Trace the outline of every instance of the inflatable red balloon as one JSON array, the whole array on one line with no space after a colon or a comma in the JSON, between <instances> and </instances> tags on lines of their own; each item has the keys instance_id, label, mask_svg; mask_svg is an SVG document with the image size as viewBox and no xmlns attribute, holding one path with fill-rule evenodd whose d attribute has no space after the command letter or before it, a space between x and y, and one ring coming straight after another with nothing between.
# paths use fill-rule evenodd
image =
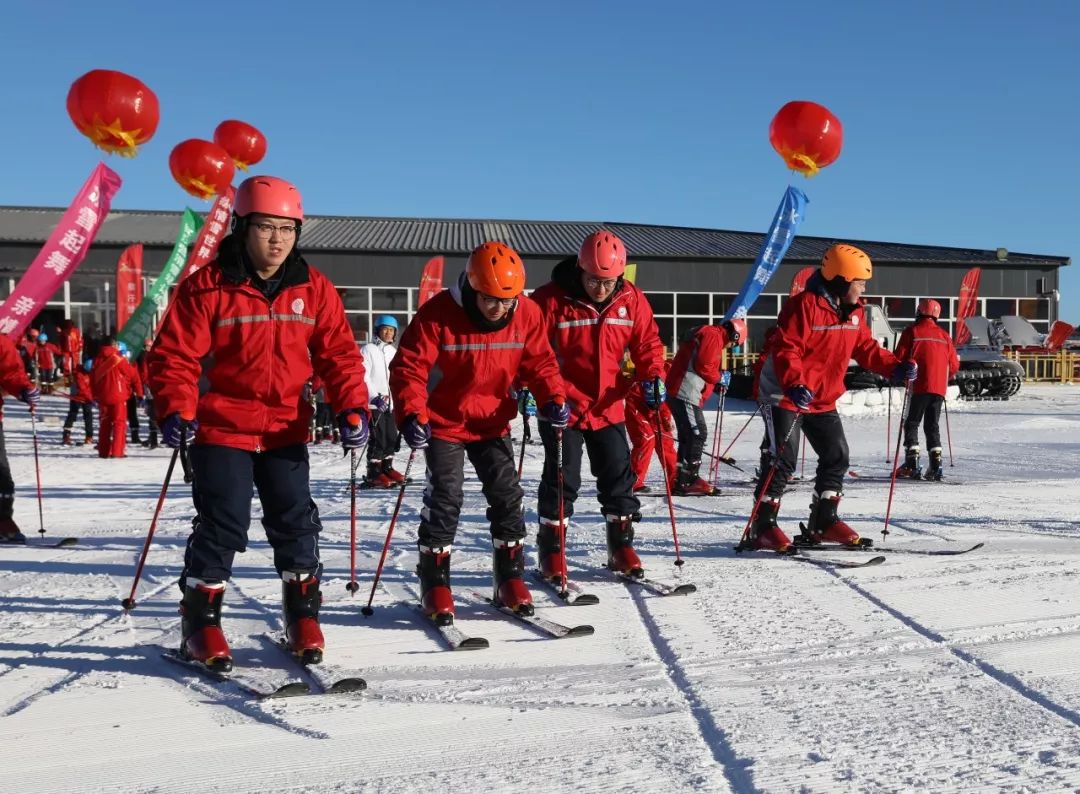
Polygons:
<instances>
[{"instance_id":1,"label":"inflatable red balloon","mask_svg":"<svg viewBox=\"0 0 1080 794\"><path fill-rule=\"evenodd\" d=\"M109 70L93 70L80 77L71 85L67 98L67 111L76 128L97 146L107 152L133 158L138 147L150 139L156 131L160 118L159 104L156 95L141 81L125 73Z\"/></svg>"},{"instance_id":2,"label":"inflatable red balloon","mask_svg":"<svg viewBox=\"0 0 1080 794\"><path fill-rule=\"evenodd\" d=\"M809 177L814 175L821 169L831 164L839 157L843 141L842 126L838 118L822 105L805 101L793 101L784 105L772 120L769 130L769 142L789 167Z\"/></svg>"},{"instance_id":3,"label":"inflatable red balloon","mask_svg":"<svg viewBox=\"0 0 1080 794\"><path fill-rule=\"evenodd\" d=\"M230 155L238 168L245 170L262 160L266 154L267 144L265 136L255 127L242 121L236 120L226 120L219 124L214 132L213 140Z\"/></svg>"},{"instance_id":4,"label":"inflatable red balloon","mask_svg":"<svg viewBox=\"0 0 1080 794\"><path fill-rule=\"evenodd\" d=\"M207 199L225 191L231 184L236 171L233 162L227 151L216 144L202 139L188 139L176 145L170 154L169 161L170 170L177 183L187 192L201 199Z\"/></svg>"}]
</instances>

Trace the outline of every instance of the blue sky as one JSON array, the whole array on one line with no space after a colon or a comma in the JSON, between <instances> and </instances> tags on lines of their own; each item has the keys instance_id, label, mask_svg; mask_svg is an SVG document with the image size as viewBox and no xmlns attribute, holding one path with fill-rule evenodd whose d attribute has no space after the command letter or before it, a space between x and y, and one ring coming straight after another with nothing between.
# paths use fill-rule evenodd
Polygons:
<instances>
[{"instance_id":1,"label":"blue sky","mask_svg":"<svg viewBox=\"0 0 1080 794\"><path fill-rule=\"evenodd\" d=\"M0 204L65 206L101 154L76 132L65 112L69 83L90 68L112 68L133 73L157 92L162 106L162 126L135 160L106 159L125 179L115 207L173 209L208 206L184 194L168 175L167 153L182 138L209 136L222 118L243 118L266 133L270 150L260 169L298 183L310 213L321 214L623 221L765 231L790 175L766 139L770 118L787 100L808 99L827 105L844 124L845 144L840 160L811 181L796 178L811 199L804 234L1080 256L1080 201L1076 188L1080 109L1080 3L1073 0L762 3L678 2L418 2L211 4L24 2L5 5L0 67L6 75ZM1062 318L1080 325L1080 262L1063 270Z\"/></svg>"}]
</instances>

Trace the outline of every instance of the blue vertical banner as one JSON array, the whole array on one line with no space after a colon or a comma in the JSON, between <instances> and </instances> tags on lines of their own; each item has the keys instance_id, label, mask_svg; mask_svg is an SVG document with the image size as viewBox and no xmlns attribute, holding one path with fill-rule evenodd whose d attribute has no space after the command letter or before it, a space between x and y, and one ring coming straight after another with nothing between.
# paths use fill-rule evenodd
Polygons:
<instances>
[{"instance_id":1,"label":"blue vertical banner","mask_svg":"<svg viewBox=\"0 0 1080 794\"><path fill-rule=\"evenodd\" d=\"M809 201L806 195L797 188L789 186L786 191L755 261L750 274L724 317L724 321L745 317L769 280L777 270L792 241L805 214L805 208Z\"/></svg>"}]
</instances>

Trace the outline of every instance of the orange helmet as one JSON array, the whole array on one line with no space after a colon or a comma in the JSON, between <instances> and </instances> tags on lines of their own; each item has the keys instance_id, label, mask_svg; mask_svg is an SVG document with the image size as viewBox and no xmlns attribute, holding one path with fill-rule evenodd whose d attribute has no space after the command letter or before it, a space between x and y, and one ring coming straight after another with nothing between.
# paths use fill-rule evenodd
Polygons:
<instances>
[{"instance_id":1,"label":"orange helmet","mask_svg":"<svg viewBox=\"0 0 1080 794\"><path fill-rule=\"evenodd\" d=\"M594 276L602 278L614 278L623 275L627 261L626 247L620 238L608 231L598 231L588 236L581 245L578 256L578 264L586 272Z\"/></svg>"},{"instance_id":2,"label":"orange helmet","mask_svg":"<svg viewBox=\"0 0 1080 794\"><path fill-rule=\"evenodd\" d=\"M747 325L745 319L741 318L736 318L729 321L730 327L728 335L728 342L736 347L746 341L747 335Z\"/></svg>"},{"instance_id":3,"label":"orange helmet","mask_svg":"<svg viewBox=\"0 0 1080 794\"><path fill-rule=\"evenodd\" d=\"M941 307L939 302L933 299L924 298L920 300L917 309L917 315L928 316L936 319L940 318L941 311Z\"/></svg>"},{"instance_id":4,"label":"orange helmet","mask_svg":"<svg viewBox=\"0 0 1080 794\"><path fill-rule=\"evenodd\" d=\"M475 249L470 256L465 271L470 285L476 291L495 298L506 299L518 297L524 290L526 278L525 270L521 258L517 252L509 246L500 242L485 242Z\"/></svg>"},{"instance_id":5,"label":"orange helmet","mask_svg":"<svg viewBox=\"0 0 1080 794\"><path fill-rule=\"evenodd\" d=\"M244 217L253 213L258 213L278 217L290 218L302 222L304 218L301 195L295 186L280 178L269 176L253 176L242 182L237 190L234 207L234 214L238 217Z\"/></svg>"},{"instance_id":6,"label":"orange helmet","mask_svg":"<svg viewBox=\"0 0 1080 794\"><path fill-rule=\"evenodd\" d=\"M872 264L868 255L859 248L846 244L834 244L825 253L821 263L822 274L826 280L831 280L838 276L849 282L870 279L872 275Z\"/></svg>"}]
</instances>

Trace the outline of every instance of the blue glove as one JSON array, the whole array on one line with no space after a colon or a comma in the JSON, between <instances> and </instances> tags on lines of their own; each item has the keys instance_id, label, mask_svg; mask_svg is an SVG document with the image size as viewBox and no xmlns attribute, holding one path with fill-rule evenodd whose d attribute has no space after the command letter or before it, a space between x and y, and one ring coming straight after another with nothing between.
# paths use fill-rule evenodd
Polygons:
<instances>
[{"instance_id":1,"label":"blue glove","mask_svg":"<svg viewBox=\"0 0 1080 794\"><path fill-rule=\"evenodd\" d=\"M800 384L786 390L785 394L788 398L795 406L798 410L805 410L809 408L813 400L813 392L804 385Z\"/></svg>"},{"instance_id":2,"label":"blue glove","mask_svg":"<svg viewBox=\"0 0 1080 794\"><path fill-rule=\"evenodd\" d=\"M407 418L401 430L402 436L408 446L412 449L426 449L431 438L431 428L424 416L422 422L420 417L415 414Z\"/></svg>"},{"instance_id":3,"label":"blue glove","mask_svg":"<svg viewBox=\"0 0 1080 794\"><path fill-rule=\"evenodd\" d=\"M529 389L523 389L520 393L520 397L522 401L522 415L526 417L535 417L537 414L537 406L535 397Z\"/></svg>"},{"instance_id":4,"label":"blue glove","mask_svg":"<svg viewBox=\"0 0 1080 794\"><path fill-rule=\"evenodd\" d=\"M638 385L642 393L644 401L649 408L657 410L664 401L666 397L666 387L663 380L659 378L653 378L655 379L639 381Z\"/></svg>"},{"instance_id":5,"label":"blue glove","mask_svg":"<svg viewBox=\"0 0 1080 794\"><path fill-rule=\"evenodd\" d=\"M17 399L29 405L31 409L35 408L40 398L40 390L32 386L22 390Z\"/></svg>"},{"instance_id":6,"label":"blue glove","mask_svg":"<svg viewBox=\"0 0 1080 794\"><path fill-rule=\"evenodd\" d=\"M911 360L907 360L897 364L893 370L891 378L892 385L904 385L905 382L915 380L918 373L918 368L917 363Z\"/></svg>"},{"instance_id":7,"label":"blue glove","mask_svg":"<svg viewBox=\"0 0 1080 794\"><path fill-rule=\"evenodd\" d=\"M567 427L571 416L571 411L569 405L564 402L557 402L553 400L545 404L540 415L556 429L563 429Z\"/></svg>"},{"instance_id":8,"label":"blue glove","mask_svg":"<svg viewBox=\"0 0 1080 794\"><path fill-rule=\"evenodd\" d=\"M170 448L180 448L182 439L185 445L190 445L194 438L199 426L198 420L184 420L179 413L171 413L161 425L162 442Z\"/></svg>"},{"instance_id":9,"label":"blue glove","mask_svg":"<svg viewBox=\"0 0 1080 794\"><path fill-rule=\"evenodd\" d=\"M341 445L345 451L362 448L367 442L369 435L369 422L367 412L356 409L350 409L339 414L338 423Z\"/></svg>"},{"instance_id":10,"label":"blue glove","mask_svg":"<svg viewBox=\"0 0 1080 794\"><path fill-rule=\"evenodd\" d=\"M372 409L380 413L388 413L391 409L391 402L389 396L380 394L374 397L370 402Z\"/></svg>"},{"instance_id":11,"label":"blue glove","mask_svg":"<svg viewBox=\"0 0 1080 794\"><path fill-rule=\"evenodd\" d=\"M731 371L723 371L721 374L720 380L718 384L721 388L726 389L729 387L731 379Z\"/></svg>"}]
</instances>

